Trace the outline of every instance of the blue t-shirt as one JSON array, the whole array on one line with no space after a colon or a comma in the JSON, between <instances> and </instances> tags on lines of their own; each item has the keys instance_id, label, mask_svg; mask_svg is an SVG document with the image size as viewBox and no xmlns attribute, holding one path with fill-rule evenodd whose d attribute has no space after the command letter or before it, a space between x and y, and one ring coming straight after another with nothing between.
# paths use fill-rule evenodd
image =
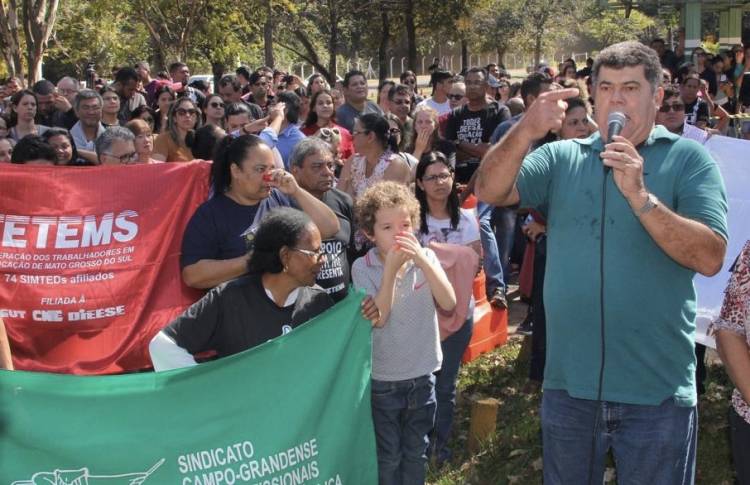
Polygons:
<instances>
[{"instance_id":1,"label":"blue t-shirt","mask_svg":"<svg viewBox=\"0 0 750 485\"><path fill-rule=\"evenodd\" d=\"M274 188L268 197L256 205L248 206L239 204L223 194L215 196L202 204L192 216L187 226L183 237L180 263L183 268L204 259L217 260L224 260L239 257L247 253L248 249L245 234L249 228L259 221L266 212L272 208L280 206L295 206L288 197Z\"/></svg>"},{"instance_id":2,"label":"blue t-shirt","mask_svg":"<svg viewBox=\"0 0 750 485\"><path fill-rule=\"evenodd\" d=\"M696 306L693 271L678 264L656 245L616 186L610 173L607 180L604 262L604 297L606 348L604 380L602 394L604 400L634 404L657 405L672 396L678 405L691 406L696 404L694 338ZM575 398L596 399L601 358L600 325L600 235L603 169L600 153L603 149L601 136L597 133L586 139L568 140L544 145L527 156L523 163L517 182L522 207L548 206L547 235L548 239L544 294L547 323L547 354L544 388L565 390ZM668 132L663 126L656 126L638 151L644 159L644 179L647 190L656 196L664 206L684 217L699 221L727 240L727 205L725 188L717 165L701 145Z\"/></svg>"}]
</instances>

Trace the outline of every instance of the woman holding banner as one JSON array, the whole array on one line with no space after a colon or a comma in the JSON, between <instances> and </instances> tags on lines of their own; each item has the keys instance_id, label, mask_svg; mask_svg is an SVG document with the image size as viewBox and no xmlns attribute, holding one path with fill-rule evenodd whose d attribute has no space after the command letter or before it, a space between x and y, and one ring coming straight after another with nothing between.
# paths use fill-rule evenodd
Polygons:
<instances>
[{"instance_id":1,"label":"woman holding banner","mask_svg":"<svg viewBox=\"0 0 750 485\"><path fill-rule=\"evenodd\" d=\"M208 289L234 278L244 275L247 271L248 253L248 236L252 234L255 220L259 220L269 209L280 206L297 207L305 212L317 226L324 239L332 237L339 231L339 220L331 209L311 194L298 186L293 176L284 170L275 168L273 151L256 135L245 135L235 138L229 135L219 144L212 168L213 197L199 207L189 222L183 237L181 261L183 281L190 287Z\"/></svg>"},{"instance_id":2,"label":"woman holding banner","mask_svg":"<svg viewBox=\"0 0 750 485\"><path fill-rule=\"evenodd\" d=\"M287 333L333 306L334 302L322 288L315 286L316 277L325 262L325 255L320 232L315 224L304 212L288 207L280 207L269 212L258 227L248 264L249 274L214 288L153 338L148 348L156 371L196 365L193 355L210 350L216 351L219 357L236 354ZM363 303L363 316L376 322L379 312L370 298Z\"/></svg>"}]
</instances>

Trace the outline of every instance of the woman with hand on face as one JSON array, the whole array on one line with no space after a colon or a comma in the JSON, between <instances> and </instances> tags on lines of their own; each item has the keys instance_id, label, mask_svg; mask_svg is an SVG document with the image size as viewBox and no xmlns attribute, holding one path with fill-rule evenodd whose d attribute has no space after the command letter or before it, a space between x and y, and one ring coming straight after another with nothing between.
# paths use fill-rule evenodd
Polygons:
<instances>
[{"instance_id":1,"label":"woman with hand on face","mask_svg":"<svg viewBox=\"0 0 750 485\"><path fill-rule=\"evenodd\" d=\"M315 134L322 128L326 128L338 131L339 141L339 158L343 160L348 159L353 153L353 146L351 133L347 130L336 123L334 103L331 91L326 88L315 93L312 97L310 110L303 127L301 131L307 136L311 136Z\"/></svg>"},{"instance_id":2,"label":"woman with hand on face","mask_svg":"<svg viewBox=\"0 0 750 485\"><path fill-rule=\"evenodd\" d=\"M192 355L210 350L216 351L220 358L241 352L289 332L330 308L334 303L325 290L315 285L316 277L325 262L325 251L322 247L322 238L317 226L304 212L287 207L271 210L258 226L252 248L248 253L247 275L233 280L214 288L158 334L149 345L150 354L156 371L197 365ZM364 317L377 324L379 312L371 299L363 302L362 312Z\"/></svg>"},{"instance_id":3,"label":"woman with hand on face","mask_svg":"<svg viewBox=\"0 0 750 485\"><path fill-rule=\"evenodd\" d=\"M380 181L394 181L407 185L411 180L411 171L406 161L391 150L390 145L392 135L390 126L387 120L383 115L368 113L355 119L352 135L355 153L349 162L345 164L342 170L338 188L350 194L356 200L368 188Z\"/></svg>"},{"instance_id":4,"label":"woman with hand on face","mask_svg":"<svg viewBox=\"0 0 750 485\"><path fill-rule=\"evenodd\" d=\"M442 139L439 134L438 113L433 109L427 106L418 106L414 113L414 126L416 134L412 154L417 160L421 160L422 155L431 151L439 151L445 156L451 166L455 168L455 144Z\"/></svg>"},{"instance_id":5,"label":"woman with hand on face","mask_svg":"<svg viewBox=\"0 0 750 485\"><path fill-rule=\"evenodd\" d=\"M156 161L177 162L190 161L194 159L190 147L190 140L186 139L194 137L194 131L202 126L201 113L194 101L187 97L183 97L174 102L171 106L167 120L167 130L158 135L154 143L154 151L152 157Z\"/></svg>"},{"instance_id":6,"label":"woman with hand on face","mask_svg":"<svg viewBox=\"0 0 750 485\"><path fill-rule=\"evenodd\" d=\"M9 126L8 137L17 142L26 135L42 135L49 127L35 124L35 119L37 112L37 99L35 94L29 90L23 90L15 93L11 98L11 112L8 126Z\"/></svg>"},{"instance_id":7,"label":"woman with hand on face","mask_svg":"<svg viewBox=\"0 0 750 485\"><path fill-rule=\"evenodd\" d=\"M247 252L248 240L252 240L257 223L268 210L280 206L294 206L307 213L319 229L323 239L330 238L339 231L339 221L333 211L311 194L298 186L293 176L284 170L274 168L274 157L271 149L256 135L244 135L238 137L228 136L222 140L217 150L212 167L213 197L199 207L190 220L183 237L181 263L183 279L188 286L196 288L210 288L246 273L248 258Z\"/></svg>"}]
</instances>

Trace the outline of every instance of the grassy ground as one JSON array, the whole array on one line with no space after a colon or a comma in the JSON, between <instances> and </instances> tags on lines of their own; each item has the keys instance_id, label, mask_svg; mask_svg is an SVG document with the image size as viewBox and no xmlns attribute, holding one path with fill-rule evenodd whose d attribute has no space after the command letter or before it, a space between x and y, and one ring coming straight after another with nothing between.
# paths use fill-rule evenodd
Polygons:
<instances>
[{"instance_id":1,"label":"grassy ground","mask_svg":"<svg viewBox=\"0 0 750 485\"><path fill-rule=\"evenodd\" d=\"M439 469L431 468L428 475L428 483L435 485L463 484L484 485L519 484L542 484L542 458L538 412L539 394L523 392L529 367L525 358L518 358L521 347L520 339L513 339L505 346L483 356L462 368L458 383L460 395L456 413L453 441L454 456L452 462ZM707 391L699 403L699 439L697 463L697 483L709 485L730 485L733 478L728 440L727 413L731 385L721 365L709 365ZM466 450L469 427L469 414L471 397L495 397L500 403L495 434L478 453L471 455ZM608 477L614 483L614 469L608 469Z\"/></svg>"}]
</instances>

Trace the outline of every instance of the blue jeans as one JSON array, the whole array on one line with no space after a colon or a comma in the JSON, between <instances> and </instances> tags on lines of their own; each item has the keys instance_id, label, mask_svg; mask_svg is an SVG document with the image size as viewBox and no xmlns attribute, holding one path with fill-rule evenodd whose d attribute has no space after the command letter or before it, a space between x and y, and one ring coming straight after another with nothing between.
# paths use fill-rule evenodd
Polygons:
<instances>
[{"instance_id":1,"label":"blue jeans","mask_svg":"<svg viewBox=\"0 0 750 485\"><path fill-rule=\"evenodd\" d=\"M501 258L501 254L494 230L492 224L494 206L482 202L478 202L477 209L477 215L479 220L480 232L480 237L483 253L482 262L486 280L486 292L488 297L491 297L495 290L499 288L504 292L506 291L506 283L504 279L504 270Z\"/></svg>"},{"instance_id":2,"label":"blue jeans","mask_svg":"<svg viewBox=\"0 0 750 485\"><path fill-rule=\"evenodd\" d=\"M451 451L447 445L450 437L456 400L456 383L462 357L471 339L473 330L473 316L471 314L459 330L441 342L443 356L442 367L436 374L436 388L437 408L435 422L435 427L432 438L432 445L436 458L439 463L449 460L451 456Z\"/></svg>"},{"instance_id":3,"label":"blue jeans","mask_svg":"<svg viewBox=\"0 0 750 485\"><path fill-rule=\"evenodd\" d=\"M413 379L398 381L388 381L372 380L372 410L377 450L379 485L417 485L424 484L428 458L427 451L429 444L428 435L433 428L436 409L435 386L435 375L429 375Z\"/></svg>"},{"instance_id":4,"label":"blue jeans","mask_svg":"<svg viewBox=\"0 0 750 485\"><path fill-rule=\"evenodd\" d=\"M697 413L695 407L680 407L670 398L656 406L624 404L572 398L566 391L545 389L542 396L541 416L543 439L544 485L567 484L602 484L607 450L612 448L616 465L617 481L620 485L640 484L659 485L693 485L695 476L695 457L697 437ZM596 422L595 443L592 439Z\"/></svg>"}]
</instances>

